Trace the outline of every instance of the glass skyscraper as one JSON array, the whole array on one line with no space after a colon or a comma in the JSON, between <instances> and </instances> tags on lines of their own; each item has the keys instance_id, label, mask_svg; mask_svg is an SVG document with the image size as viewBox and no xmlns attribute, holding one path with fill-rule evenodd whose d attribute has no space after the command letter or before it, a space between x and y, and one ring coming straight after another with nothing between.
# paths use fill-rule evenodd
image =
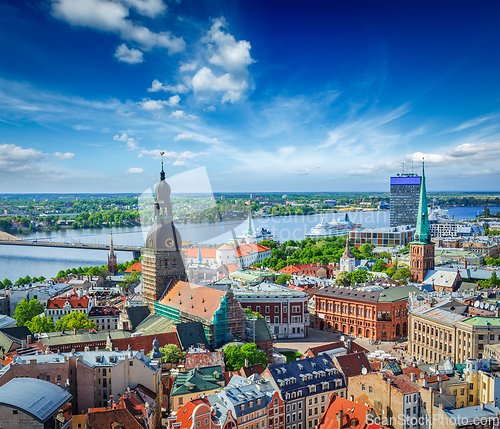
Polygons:
<instances>
[{"instance_id":1,"label":"glass skyscraper","mask_svg":"<svg viewBox=\"0 0 500 429\"><path fill-rule=\"evenodd\" d=\"M405 225L409 225L415 229L419 203L420 188L421 182L421 177L414 174L403 174L395 177L391 177L390 186L390 227L395 227Z\"/></svg>"}]
</instances>

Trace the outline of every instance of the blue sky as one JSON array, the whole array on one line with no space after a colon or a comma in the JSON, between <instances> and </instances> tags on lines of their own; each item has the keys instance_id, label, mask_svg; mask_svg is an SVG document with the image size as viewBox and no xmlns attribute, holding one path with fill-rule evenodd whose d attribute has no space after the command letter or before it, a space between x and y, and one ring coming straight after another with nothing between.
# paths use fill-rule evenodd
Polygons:
<instances>
[{"instance_id":1,"label":"blue sky","mask_svg":"<svg viewBox=\"0 0 500 429\"><path fill-rule=\"evenodd\" d=\"M205 166L215 192L248 191L388 191L390 176L413 164L420 170L420 160L425 156L428 190L500 191L500 1L389 1L284 1L49 0L28 2L8 1L0 2L0 192L142 192L158 179L159 151L165 151L167 176Z\"/></svg>"}]
</instances>

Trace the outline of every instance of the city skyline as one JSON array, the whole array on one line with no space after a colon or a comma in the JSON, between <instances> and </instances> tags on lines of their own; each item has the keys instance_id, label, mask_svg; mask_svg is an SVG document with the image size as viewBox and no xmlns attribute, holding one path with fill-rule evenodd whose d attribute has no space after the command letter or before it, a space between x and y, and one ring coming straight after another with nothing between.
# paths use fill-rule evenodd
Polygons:
<instances>
[{"instance_id":1,"label":"city skyline","mask_svg":"<svg viewBox=\"0 0 500 429\"><path fill-rule=\"evenodd\" d=\"M0 57L0 135L0 193L142 192L158 179L160 151L165 151L167 177L205 166L214 192L389 192L389 177L403 172L402 164L418 173L424 156L429 191L498 191L500 148L500 30L497 24L500 2L255 2L131 0L56 0L28 2L4 1L0 6Z\"/></svg>"}]
</instances>

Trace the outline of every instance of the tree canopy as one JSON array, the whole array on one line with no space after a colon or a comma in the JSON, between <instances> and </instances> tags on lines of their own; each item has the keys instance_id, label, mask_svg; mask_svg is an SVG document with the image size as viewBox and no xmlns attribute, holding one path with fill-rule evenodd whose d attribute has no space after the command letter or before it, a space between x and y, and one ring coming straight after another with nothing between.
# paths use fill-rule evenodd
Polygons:
<instances>
[{"instance_id":1,"label":"tree canopy","mask_svg":"<svg viewBox=\"0 0 500 429\"><path fill-rule=\"evenodd\" d=\"M75 310L70 313L57 321L55 327L56 331L78 329L88 329L95 328L96 326L95 322L89 319L88 315L79 311Z\"/></svg>"},{"instance_id":2,"label":"tree canopy","mask_svg":"<svg viewBox=\"0 0 500 429\"><path fill-rule=\"evenodd\" d=\"M42 333L53 332L56 330L55 325L51 317L47 317L43 315L36 316L30 321L26 322L25 326L33 333Z\"/></svg>"},{"instance_id":3,"label":"tree canopy","mask_svg":"<svg viewBox=\"0 0 500 429\"><path fill-rule=\"evenodd\" d=\"M181 350L174 344L168 344L163 347L160 347L159 350L162 355L161 361L163 362L170 363L177 363L183 358L183 354ZM152 352L152 351L147 355L150 356Z\"/></svg>"},{"instance_id":4,"label":"tree canopy","mask_svg":"<svg viewBox=\"0 0 500 429\"><path fill-rule=\"evenodd\" d=\"M254 343L248 343L241 347L234 345L228 346L225 351L225 360L226 370L232 371L236 371L245 365L245 359L248 359L248 365L254 365L260 363L267 366L268 360L266 353L257 349L257 345Z\"/></svg>"},{"instance_id":5,"label":"tree canopy","mask_svg":"<svg viewBox=\"0 0 500 429\"><path fill-rule=\"evenodd\" d=\"M25 326L27 322L31 321L34 317L44 312L45 306L36 299L27 300L25 297L16 307L14 317L17 321L17 326Z\"/></svg>"}]
</instances>

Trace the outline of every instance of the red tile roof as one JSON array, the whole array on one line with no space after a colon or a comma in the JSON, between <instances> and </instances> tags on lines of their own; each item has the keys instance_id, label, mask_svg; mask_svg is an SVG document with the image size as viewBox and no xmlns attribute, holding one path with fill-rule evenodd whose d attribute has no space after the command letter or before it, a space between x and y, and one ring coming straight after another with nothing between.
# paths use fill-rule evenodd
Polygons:
<instances>
[{"instance_id":1,"label":"red tile roof","mask_svg":"<svg viewBox=\"0 0 500 429\"><path fill-rule=\"evenodd\" d=\"M204 320L212 320L215 312L219 309L221 299L227 292L183 281L175 281L169 290L167 294L163 297L159 303L176 309L182 312L197 316Z\"/></svg>"},{"instance_id":2,"label":"red tile roof","mask_svg":"<svg viewBox=\"0 0 500 429\"><path fill-rule=\"evenodd\" d=\"M88 308L89 298L86 296L80 298L76 293L72 293L70 296L62 298L52 298L48 300L47 305L47 309L62 309L67 301L70 304L71 308Z\"/></svg>"},{"instance_id":3,"label":"red tile roof","mask_svg":"<svg viewBox=\"0 0 500 429\"><path fill-rule=\"evenodd\" d=\"M113 350L117 347L119 351L126 351L130 345L131 350L143 350L147 353L152 350L152 344L155 337L156 337L159 343L159 347L163 347L168 344L175 344L179 349L181 348L176 333L173 332L169 333L161 333L154 335L147 335L135 337L123 338L116 339L112 340Z\"/></svg>"},{"instance_id":4,"label":"red tile roof","mask_svg":"<svg viewBox=\"0 0 500 429\"><path fill-rule=\"evenodd\" d=\"M393 386L399 390L399 391L405 395L419 392L420 386L416 382L412 382L410 377L406 375L402 374L395 376L388 376L392 381Z\"/></svg>"},{"instance_id":5,"label":"red tile roof","mask_svg":"<svg viewBox=\"0 0 500 429\"><path fill-rule=\"evenodd\" d=\"M136 262L126 270L125 269L124 273L131 273L134 271L138 272L142 272L142 265L140 262Z\"/></svg>"},{"instance_id":6,"label":"red tile roof","mask_svg":"<svg viewBox=\"0 0 500 429\"><path fill-rule=\"evenodd\" d=\"M202 251L201 252L201 257L204 258L211 259L215 259L216 257L216 253L217 249L211 248L183 248L182 250L187 258L197 258L198 256L198 250Z\"/></svg>"},{"instance_id":7,"label":"red tile roof","mask_svg":"<svg viewBox=\"0 0 500 429\"><path fill-rule=\"evenodd\" d=\"M235 251L237 257L239 258L251 255L257 253L262 253L270 250L271 249L267 247L260 244L250 243L252 244L245 244L236 246Z\"/></svg>"},{"instance_id":8,"label":"red tile roof","mask_svg":"<svg viewBox=\"0 0 500 429\"><path fill-rule=\"evenodd\" d=\"M314 347L310 347L306 352L305 355L308 355L304 358L311 357L317 357L320 353L335 349L340 347L347 348L343 341L336 341L338 342L329 343ZM362 352L369 353L369 351L355 342L351 342L351 352L355 353Z\"/></svg>"},{"instance_id":9,"label":"red tile roof","mask_svg":"<svg viewBox=\"0 0 500 429\"><path fill-rule=\"evenodd\" d=\"M113 429L116 423L119 423L128 429L145 429L130 412L128 409L124 408L117 409L97 412L89 412L87 416L87 427L91 429Z\"/></svg>"},{"instance_id":10,"label":"red tile roof","mask_svg":"<svg viewBox=\"0 0 500 429\"><path fill-rule=\"evenodd\" d=\"M187 351L185 358L185 369L192 369L198 366L202 368L204 367L217 366L221 366L224 372L225 367L223 352L207 352L195 353Z\"/></svg>"},{"instance_id":11,"label":"red tile roof","mask_svg":"<svg viewBox=\"0 0 500 429\"><path fill-rule=\"evenodd\" d=\"M319 421L318 429L326 429L339 428L339 421L336 419L341 409L343 413L343 419L341 428L360 429L364 429L367 427L366 418L367 411L372 411L369 407L358 403L347 400L338 396L332 395L326 410ZM381 425L370 425L370 428L376 429L383 428Z\"/></svg>"},{"instance_id":12,"label":"red tile roof","mask_svg":"<svg viewBox=\"0 0 500 429\"><path fill-rule=\"evenodd\" d=\"M355 353L341 356L335 356L334 361L340 370L341 369L346 377L347 378L354 375L362 374L363 368L366 368L366 372L371 372L371 367L367 357L364 352Z\"/></svg>"},{"instance_id":13,"label":"red tile roof","mask_svg":"<svg viewBox=\"0 0 500 429\"><path fill-rule=\"evenodd\" d=\"M200 398L194 399L187 403L172 417L176 418L174 422L173 418L169 423L171 428L171 424L176 424L176 427L185 428L189 428L194 427L193 419L192 417L193 413L198 406L204 405L208 408L206 412L210 412L211 406L207 397Z\"/></svg>"}]
</instances>

